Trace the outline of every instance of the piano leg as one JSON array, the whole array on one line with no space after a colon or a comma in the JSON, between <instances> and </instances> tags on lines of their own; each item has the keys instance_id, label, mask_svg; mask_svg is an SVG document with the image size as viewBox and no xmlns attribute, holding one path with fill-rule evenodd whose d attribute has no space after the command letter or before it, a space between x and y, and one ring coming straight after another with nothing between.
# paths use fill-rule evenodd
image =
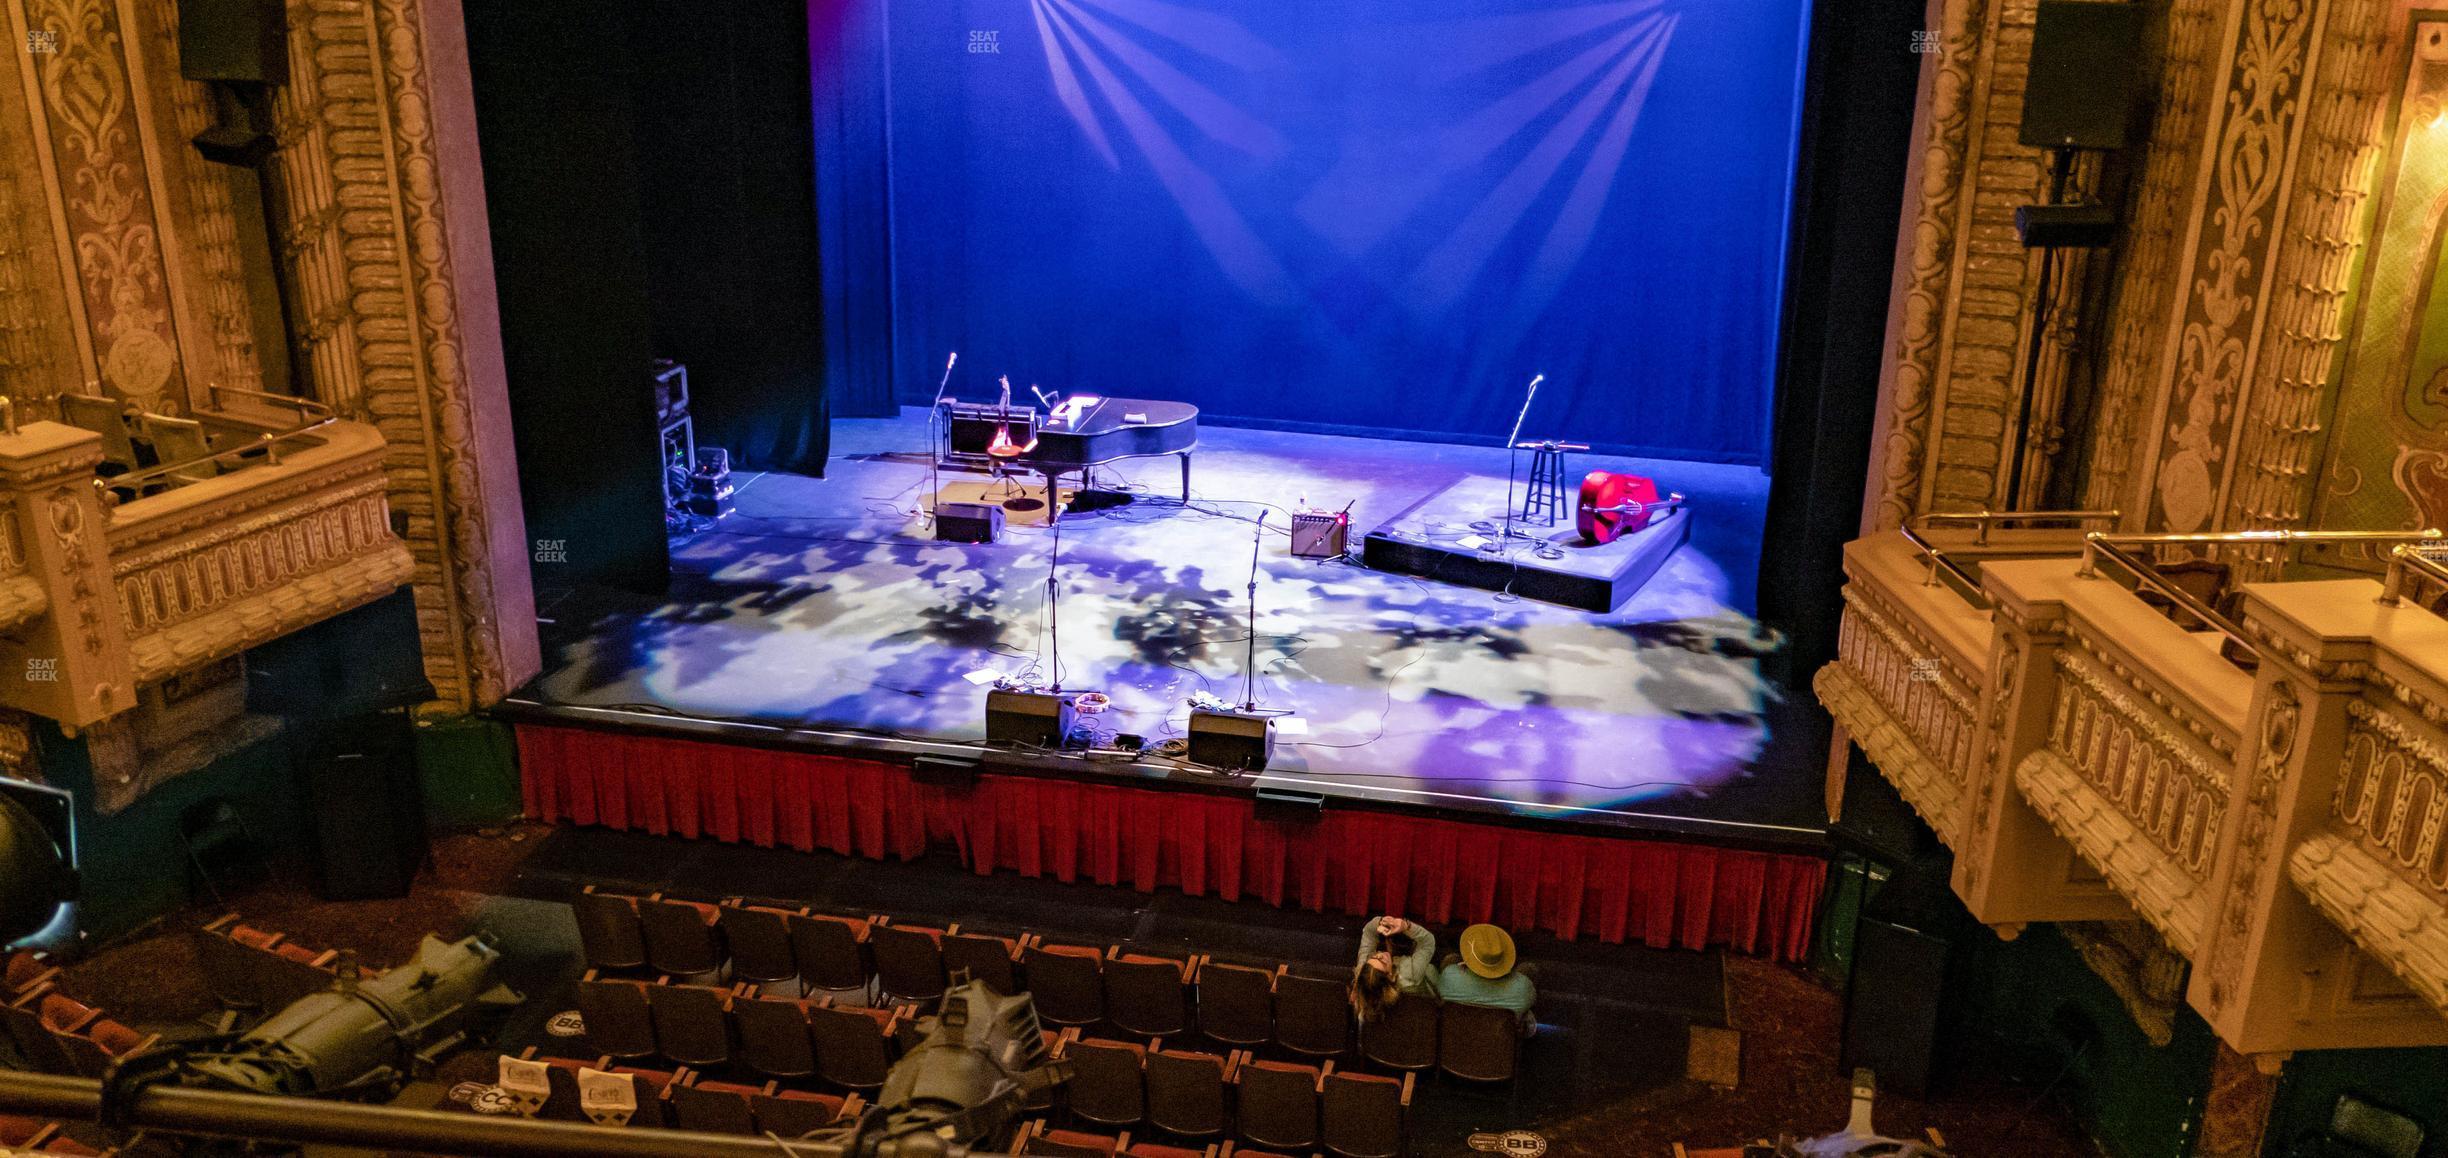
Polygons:
<instances>
[{"instance_id":1,"label":"piano leg","mask_svg":"<svg viewBox=\"0 0 2448 1158\"><path fill-rule=\"evenodd\" d=\"M1190 496L1190 484L1191 452L1185 451L1179 454L1181 478L1181 498L1184 503L1188 503Z\"/></svg>"}]
</instances>

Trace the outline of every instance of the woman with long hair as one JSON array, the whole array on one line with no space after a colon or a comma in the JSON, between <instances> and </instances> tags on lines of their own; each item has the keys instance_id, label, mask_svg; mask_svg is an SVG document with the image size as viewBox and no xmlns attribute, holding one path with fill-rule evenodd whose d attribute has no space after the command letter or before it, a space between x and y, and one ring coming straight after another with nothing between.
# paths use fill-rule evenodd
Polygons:
<instances>
[{"instance_id":1,"label":"woman with long hair","mask_svg":"<svg viewBox=\"0 0 2448 1158\"><path fill-rule=\"evenodd\" d=\"M1365 924L1350 989L1355 1011L1364 1022L1382 1016L1404 994L1434 997L1437 993L1437 978L1434 965L1436 942L1433 932L1412 922L1391 915L1377 917ZM1407 952L1395 953L1393 942L1399 937L1407 943Z\"/></svg>"}]
</instances>

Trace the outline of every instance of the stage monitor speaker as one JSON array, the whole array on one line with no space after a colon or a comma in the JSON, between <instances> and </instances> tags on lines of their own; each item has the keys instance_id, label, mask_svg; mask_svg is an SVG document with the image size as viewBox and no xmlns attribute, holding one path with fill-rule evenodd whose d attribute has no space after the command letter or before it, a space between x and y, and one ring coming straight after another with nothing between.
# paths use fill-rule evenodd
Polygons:
<instances>
[{"instance_id":1,"label":"stage monitor speaker","mask_svg":"<svg viewBox=\"0 0 2448 1158\"><path fill-rule=\"evenodd\" d=\"M2116 149L2128 144L2136 109L2136 86L2143 8L2140 3L2107 3L2094 0L2040 0L2031 50L2018 137L2019 143L2033 148Z\"/></svg>"},{"instance_id":2,"label":"stage monitor speaker","mask_svg":"<svg viewBox=\"0 0 2448 1158\"><path fill-rule=\"evenodd\" d=\"M974 787L979 765L973 760L925 755L919 755L912 760L912 781L919 784L965 791Z\"/></svg>"},{"instance_id":3,"label":"stage monitor speaker","mask_svg":"<svg viewBox=\"0 0 2448 1158\"><path fill-rule=\"evenodd\" d=\"M1322 820L1324 797L1318 793L1296 790L1261 787L1254 792L1253 814L1258 820L1282 823L1311 824Z\"/></svg>"},{"instance_id":4,"label":"stage monitor speaker","mask_svg":"<svg viewBox=\"0 0 2448 1158\"><path fill-rule=\"evenodd\" d=\"M427 850L423 798L415 765L413 723L404 709L303 726L295 740L295 760L307 806L317 895L327 900L358 900L405 897Z\"/></svg>"},{"instance_id":5,"label":"stage monitor speaker","mask_svg":"<svg viewBox=\"0 0 2448 1158\"><path fill-rule=\"evenodd\" d=\"M2014 213L2014 223L2021 242L2027 248L2101 248L2113 243L2117 223L2113 208L2103 204L2066 204L2062 205L2030 205L2018 207Z\"/></svg>"},{"instance_id":6,"label":"stage monitor speaker","mask_svg":"<svg viewBox=\"0 0 2448 1158\"><path fill-rule=\"evenodd\" d=\"M283 0L178 0L177 9L180 74L190 80L282 85L288 81L288 59Z\"/></svg>"},{"instance_id":7,"label":"stage monitor speaker","mask_svg":"<svg viewBox=\"0 0 2448 1158\"><path fill-rule=\"evenodd\" d=\"M1951 946L1945 939L1908 926L1864 917L1856 925L1854 958L1844 1015L1841 1063L1846 1069L1868 1068L1876 1072L1881 1088L1915 1097L1926 1093L1941 1056L1941 1018Z\"/></svg>"},{"instance_id":8,"label":"stage monitor speaker","mask_svg":"<svg viewBox=\"0 0 2448 1158\"><path fill-rule=\"evenodd\" d=\"M986 737L988 742L1052 749L1062 747L1073 728L1076 717L1073 694L1066 693L1030 692L993 690L988 693L986 712Z\"/></svg>"},{"instance_id":9,"label":"stage monitor speaker","mask_svg":"<svg viewBox=\"0 0 2448 1158\"><path fill-rule=\"evenodd\" d=\"M1271 761L1275 740L1272 717L1262 715L1193 709L1189 719L1187 758L1191 763L1212 768L1246 771L1262 770Z\"/></svg>"},{"instance_id":10,"label":"stage monitor speaker","mask_svg":"<svg viewBox=\"0 0 2448 1158\"><path fill-rule=\"evenodd\" d=\"M1001 506L991 503L955 502L939 502L935 509L936 526L935 537L941 541L981 544L993 543L1001 536L1005 522L1005 512Z\"/></svg>"}]
</instances>

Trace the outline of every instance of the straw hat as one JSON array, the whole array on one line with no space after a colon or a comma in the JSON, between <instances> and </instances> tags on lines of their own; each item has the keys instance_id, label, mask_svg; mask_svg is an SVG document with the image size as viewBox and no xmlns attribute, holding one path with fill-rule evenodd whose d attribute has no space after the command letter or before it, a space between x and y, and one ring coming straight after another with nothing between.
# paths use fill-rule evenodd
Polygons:
<instances>
[{"instance_id":1,"label":"straw hat","mask_svg":"<svg viewBox=\"0 0 2448 1158\"><path fill-rule=\"evenodd\" d=\"M1492 924L1474 924L1462 931L1459 944L1461 958L1469 972L1491 980L1502 977L1513 969L1515 962L1515 945L1506 931Z\"/></svg>"}]
</instances>

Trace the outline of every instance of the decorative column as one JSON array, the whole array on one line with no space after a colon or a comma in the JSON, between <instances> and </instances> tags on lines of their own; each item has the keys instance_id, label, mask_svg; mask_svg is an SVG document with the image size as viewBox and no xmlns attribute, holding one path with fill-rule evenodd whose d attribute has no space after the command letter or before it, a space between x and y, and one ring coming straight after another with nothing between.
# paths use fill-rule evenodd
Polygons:
<instances>
[{"instance_id":1,"label":"decorative column","mask_svg":"<svg viewBox=\"0 0 2448 1158\"><path fill-rule=\"evenodd\" d=\"M55 423L34 421L0 437L0 522L0 536L11 536L42 603L40 612L0 636L0 706L52 718L71 731L133 706L134 690L119 679L129 663L129 648L112 580L104 511L92 478L102 456L100 435Z\"/></svg>"},{"instance_id":2,"label":"decorative column","mask_svg":"<svg viewBox=\"0 0 2448 1158\"><path fill-rule=\"evenodd\" d=\"M2072 847L2026 803L2011 781L2017 765L2048 742L2059 697L2056 655L2065 642L2065 610L2057 588L2072 577L2071 560L2037 560L2024 562L1994 562L1984 569L1984 593L1991 598L1994 632L1989 685L1984 689L1986 766L1976 786L1955 857L1954 887L1975 917L2010 937L2031 921L2104 920L2131 919L2132 907L2093 872L2084 872Z\"/></svg>"},{"instance_id":3,"label":"decorative column","mask_svg":"<svg viewBox=\"0 0 2448 1158\"><path fill-rule=\"evenodd\" d=\"M2355 706L2371 674L2377 585L2364 580L2247 586L2245 627L2261 653L2248 728L2239 749L2223 844L2211 877L2217 891L2187 999L2226 1043L2267 1068L2297 1049L2434 1044L2448 1036L2448 1028L2419 1008L2408 1018L2402 1003L2359 1003L2361 962L2349 939L2288 877L2286 860L2295 848L2328 826Z\"/></svg>"}]
</instances>

